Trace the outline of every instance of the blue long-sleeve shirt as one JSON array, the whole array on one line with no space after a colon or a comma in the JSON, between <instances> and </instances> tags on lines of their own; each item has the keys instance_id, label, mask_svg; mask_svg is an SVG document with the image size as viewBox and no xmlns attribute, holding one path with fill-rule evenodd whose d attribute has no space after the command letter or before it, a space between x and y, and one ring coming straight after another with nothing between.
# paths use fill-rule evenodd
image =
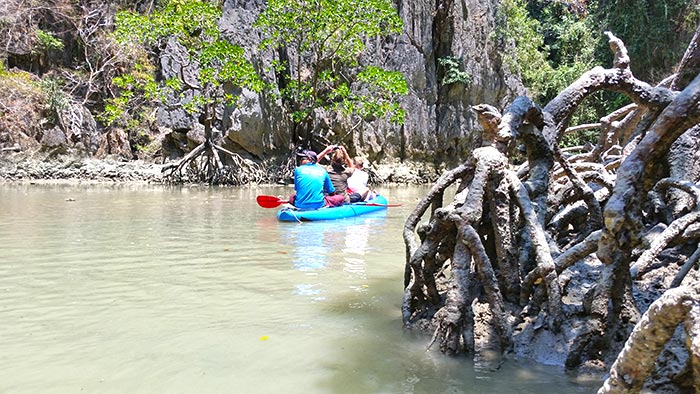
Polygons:
<instances>
[{"instance_id":1,"label":"blue long-sleeve shirt","mask_svg":"<svg viewBox=\"0 0 700 394\"><path fill-rule=\"evenodd\" d=\"M314 163L309 163L296 167L294 171L294 182L296 194L294 205L300 209L314 209L319 208L325 205L325 193L332 194L335 190L327 171L322 167Z\"/></svg>"}]
</instances>

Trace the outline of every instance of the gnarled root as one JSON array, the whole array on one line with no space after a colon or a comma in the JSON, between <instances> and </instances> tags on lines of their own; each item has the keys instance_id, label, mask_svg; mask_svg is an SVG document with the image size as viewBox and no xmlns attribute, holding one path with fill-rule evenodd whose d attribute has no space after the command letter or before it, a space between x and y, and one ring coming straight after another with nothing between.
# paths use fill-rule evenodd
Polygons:
<instances>
[{"instance_id":1,"label":"gnarled root","mask_svg":"<svg viewBox=\"0 0 700 394\"><path fill-rule=\"evenodd\" d=\"M694 207L693 211L675 220L658 236L654 240L650 246L631 267L631 274L633 278L637 278L649 270L649 268L655 258L675 239L682 235L689 226L700 221L700 188L692 182L683 181L669 178L666 178L659 181L654 188L656 195L661 195L665 191L671 187L682 190L693 197Z\"/></svg>"},{"instance_id":2,"label":"gnarled root","mask_svg":"<svg viewBox=\"0 0 700 394\"><path fill-rule=\"evenodd\" d=\"M250 160L244 159L237 154L229 151L207 139L179 161L165 165L161 171L166 182L171 183L194 182L212 184L224 184L239 185L266 180L268 176L267 172L259 165ZM222 153L227 158L226 163L221 158Z\"/></svg>"},{"instance_id":3,"label":"gnarled root","mask_svg":"<svg viewBox=\"0 0 700 394\"><path fill-rule=\"evenodd\" d=\"M652 372L656 359L666 343L673 335L679 324L686 320L686 330L697 333L698 327L697 322L699 304L697 287L681 287L669 290L653 303L634 328L623 349L611 368L610 375L597 394L626 394L639 393L643 386L645 381ZM697 361L697 342L697 335L690 343L691 352Z\"/></svg>"},{"instance_id":4,"label":"gnarled root","mask_svg":"<svg viewBox=\"0 0 700 394\"><path fill-rule=\"evenodd\" d=\"M444 306L433 316L437 326L429 347L437 340L440 339L440 349L443 353L452 354L474 351L474 338L473 333L474 315L470 301L476 296L476 282L474 270L471 265L471 257L465 245L458 243L455 247L452 263L452 274L454 278L452 287L448 290Z\"/></svg>"},{"instance_id":5,"label":"gnarled root","mask_svg":"<svg viewBox=\"0 0 700 394\"><path fill-rule=\"evenodd\" d=\"M498 335L502 351L506 351L510 349L511 345L511 330L507 315L503 298L499 288L497 279L492 266L480 240L479 235L471 225L464 223L460 226L460 235L461 241L469 250L475 263L477 274L482 284L493 315L493 322L495 330Z\"/></svg>"},{"instance_id":6,"label":"gnarled root","mask_svg":"<svg viewBox=\"0 0 700 394\"><path fill-rule=\"evenodd\" d=\"M544 280L546 288L548 311L551 327L554 331L558 331L563 318L562 314L561 299L561 290L557 278L556 268L546 238L545 234L534 210L527 191L520 181L515 176L511 176L511 191L515 196L524 218L525 224L533 243L537 264L536 268L526 275L523 283L520 301L522 305L526 304L538 279Z\"/></svg>"}]
</instances>

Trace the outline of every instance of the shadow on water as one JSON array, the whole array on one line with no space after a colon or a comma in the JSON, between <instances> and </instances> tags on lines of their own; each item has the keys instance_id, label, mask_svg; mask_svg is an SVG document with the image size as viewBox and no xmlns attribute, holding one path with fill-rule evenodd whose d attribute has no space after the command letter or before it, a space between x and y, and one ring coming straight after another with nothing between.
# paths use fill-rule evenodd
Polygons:
<instances>
[{"instance_id":1,"label":"shadow on water","mask_svg":"<svg viewBox=\"0 0 700 394\"><path fill-rule=\"evenodd\" d=\"M325 365L324 367L336 371L323 384L324 391L339 393L409 393L413 394L444 393L454 393L481 394L485 393L542 394L567 392L572 393L595 393L599 385L595 382L576 383L576 376L568 374L560 368L541 365L528 360L508 360L496 371L474 363L468 356L451 357L441 354L436 347L426 349L431 337L427 334L403 329L399 311L401 300L396 298L395 282L376 278L368 282L369 292L365 295L354 293L328 300L322 313L345 317L349 324L363 322L354 328L355 335L344 337L337 344L338 359L342 359L342 365Z\"/></svg>"},{"instance_id":2,"label":"shadow on water","mask_svg":"<svg viewBox=\"0 0 700 394\"><path fill-rule=\"evenodd\" d=\"M427 352L426 347L430 340L428 334L403 330L400 313L402 290L394 275L390 277L372 272L368 265L376 261L378 252L389 243L401 242L399 238L386 239L386 211L376 215L347 220L286 224L280 226L280 241L294 246L291 258L294 269L311 274L308 283L297 284L295 294L316 301L322 301L320 313L344 322L344 335L338 335L335 345L335 356L322 362L320 367L331 372L320 381L318 391L340 393L526 393L541 394L565 392L576 393L594 393L596 385L580 385L560 368L542 366L526 360L508 360L497 371L475 363L468 357L447 357L434 348ZM354 280L359 278L363 284L360 290L348 283L345 290L329 294L324 287L324 278L317 278L313 275L333 270L341 270L350 276L333 277L339 280ZM391 261L403 261L403 256L391 255ZM402 272L402 265L394 268ZM392 244L391 250L398 249Z\"/></svg>"}]
</instances>

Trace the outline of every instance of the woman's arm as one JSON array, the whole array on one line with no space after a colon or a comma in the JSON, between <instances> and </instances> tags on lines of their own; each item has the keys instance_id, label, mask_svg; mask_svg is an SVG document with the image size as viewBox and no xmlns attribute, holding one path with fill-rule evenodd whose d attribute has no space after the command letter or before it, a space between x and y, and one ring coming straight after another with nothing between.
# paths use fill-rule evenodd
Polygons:
<instances>
[{"instance_id":1,"label":"woman's arm","mask_svg":"<svg viewBox=\"0 0 700 394\"><path fill-rule=\"evenodd\" d=\"M340 149L344 157L346 168L350 174L354 171L354 164L347 151L344 146L339 146Z\"/></svg>"},{"instance_id":2,"label":"woman's arm","mask_svg":"<svg viewBox=\"0 0 700 394\"><path fill-rule=\"evenodd\" d=\"M337 147L337 145L328 145L325 149L318 154L317 161L318 162L320 163L322 159L323 158L329 153L333 151L333 149Z\"/></svg>"}]
</instances>

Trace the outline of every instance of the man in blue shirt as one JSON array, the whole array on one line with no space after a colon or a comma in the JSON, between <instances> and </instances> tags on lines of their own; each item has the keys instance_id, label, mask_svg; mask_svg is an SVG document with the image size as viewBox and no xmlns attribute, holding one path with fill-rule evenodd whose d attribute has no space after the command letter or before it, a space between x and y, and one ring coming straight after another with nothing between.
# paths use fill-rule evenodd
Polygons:
<instances>
[{"instance_id":1,"label":"man in blue shirt","mask_svg":"<svg viewBox=\"0 0 700 394\"><path fill-rule=\"evenodd\" d=\"M338 206L344 203L344 195L330 195L336 192L326 169L316 164L317 160L317 156L315 152L310 150L296 152L301 164L294 169L294 179L295 195L290 198L290 203L300 209L316 209L325 206Z\"/></svg>"}]
</instances>

